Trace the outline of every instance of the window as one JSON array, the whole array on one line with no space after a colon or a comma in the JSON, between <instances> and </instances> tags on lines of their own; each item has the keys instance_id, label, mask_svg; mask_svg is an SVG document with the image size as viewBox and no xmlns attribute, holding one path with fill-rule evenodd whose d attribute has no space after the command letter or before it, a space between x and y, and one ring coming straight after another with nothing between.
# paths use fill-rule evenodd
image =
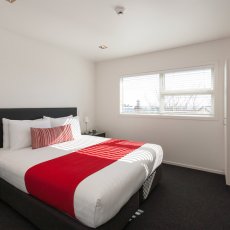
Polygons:
<instances>
[{"instance_id":1,"label":"window","mask_svg":"<svg viewBox=\"0 0 230 230\"><path fill-rule=\"evenodd\" d=\"M214 116L214 81L213 68L207 67L209 68L202 68L190 70L184 70L172 72L163 72L152 74L148 74L136 76L122 77L120 81L120 99L120 110L121 114L151 114L174 115Z\"/></svg>"}]
</instances>

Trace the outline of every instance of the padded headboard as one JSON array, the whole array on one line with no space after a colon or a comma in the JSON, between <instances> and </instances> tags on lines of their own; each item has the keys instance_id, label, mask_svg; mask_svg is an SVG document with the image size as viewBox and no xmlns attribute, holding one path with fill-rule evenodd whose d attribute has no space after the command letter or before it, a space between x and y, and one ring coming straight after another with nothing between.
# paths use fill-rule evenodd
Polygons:
<instances>
[{"instance_id":1,"label":"padded headboard","mask_svg":"<svg viewBox=\"0 0 230 230\"><path fill-rule=\"evenodd\" d=\"M77 108L73 107L68 107L64 108L8 108L0 109L0 148L2 148L3 144L3 135L2 118L6 118L16 120L31 120L41 118L44 116L54 117L54 118L72 115L76 116L77 114Z\"/></svg>"}]
</instances>

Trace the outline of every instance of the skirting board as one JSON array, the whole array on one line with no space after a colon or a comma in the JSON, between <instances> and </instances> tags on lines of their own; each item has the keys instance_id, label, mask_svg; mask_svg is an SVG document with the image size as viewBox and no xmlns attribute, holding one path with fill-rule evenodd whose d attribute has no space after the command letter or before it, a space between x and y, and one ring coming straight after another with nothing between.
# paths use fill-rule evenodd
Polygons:
<instances>
[{"instance_id":1,"label":"skirting board","mask_svg":"<svg viewBox=\"0 0 230 230\"><path fill-rule=\"evenodd\" d=\"M211 169L197 166L185 164L175 162L169 161L162 160L164 161L162 162L166 164L173 165L182 167L198 170L208 172L218 174L225 175L224 171Z\"/></svg>"}]
</instances>

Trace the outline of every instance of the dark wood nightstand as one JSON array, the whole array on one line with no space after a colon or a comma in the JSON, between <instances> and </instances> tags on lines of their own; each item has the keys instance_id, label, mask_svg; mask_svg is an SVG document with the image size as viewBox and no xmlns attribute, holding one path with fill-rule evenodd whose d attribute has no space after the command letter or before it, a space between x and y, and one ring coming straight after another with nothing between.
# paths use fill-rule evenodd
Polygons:
<instances>
[{"instance_id":1,"label":"dark wood nightstand","mask_svg":"<svg viewBox=\"0 0 230 230\"><path fill-rule=\"evenodd\" d=\"M82 133L82 135L88 135L101 137L105 137L107 135L105 134L107 133L98 131L95 133L91 132L87 133Z\"/></svg>"}]
</instances>

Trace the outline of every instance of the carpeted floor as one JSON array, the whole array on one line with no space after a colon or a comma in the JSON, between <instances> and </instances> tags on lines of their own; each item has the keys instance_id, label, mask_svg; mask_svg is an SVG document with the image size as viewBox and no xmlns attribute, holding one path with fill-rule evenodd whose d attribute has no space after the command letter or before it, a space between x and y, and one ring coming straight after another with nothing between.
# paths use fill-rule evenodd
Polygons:
<instances>
[{"instance_id":1,"label":"carpeted floor","mask_svg":"<svg viewBox=\"0 0 230 230\"><path fill-rule=\"evenodd\" d=\"M153 192L147 201L140 207L144 212L142 215L138 216L128 224L125 230L198 230L230 230L230 189L225 185L224 176L173 166L167 165L163 165L163 174L161 182ZM21 229L25 230L35 230L36 228L26 220L6 205L0 202L0 230L7 230Z\"/></svg>"}]
</instances>

